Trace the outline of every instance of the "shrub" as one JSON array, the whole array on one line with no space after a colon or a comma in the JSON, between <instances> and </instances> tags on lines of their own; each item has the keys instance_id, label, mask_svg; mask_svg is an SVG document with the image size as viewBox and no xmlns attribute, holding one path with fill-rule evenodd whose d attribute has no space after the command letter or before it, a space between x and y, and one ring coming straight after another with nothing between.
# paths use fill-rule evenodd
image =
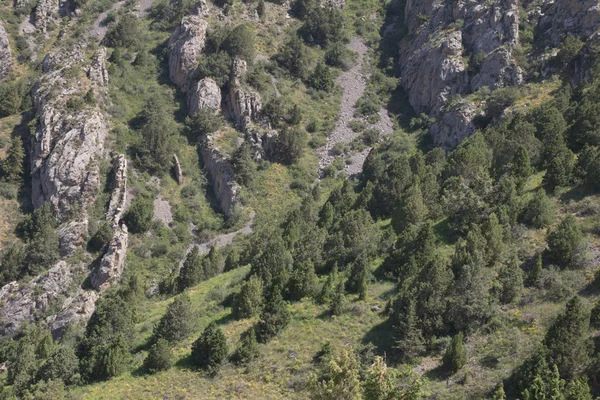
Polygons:
<instances>
[{"instance_id":1,"label":"shrub","mask_svg":"<svg viewBox=\"0 0 600 400\"><path fill-rule=\"evenodd\" d=\"M227 340L221 329L217 327L216 323L212 322L205 329L201 335L192 345L192 351L191 355L193 364L200 368L207 370L210 374L216 374L220 368L221 364L226 358L228 351Z\"/></svg>"},{"instance_id":2,"label":"shrub","mask_svg":"<svg viewBox=\"0 0 600 400\"><path fill-rule=\"evenodd\" d=\"M200 58L199 63L196 69L194 78L199 80L208 77L212 78L219 86L223 87L227 81L228 83L231 68L232 60L231 56L225 51L220 51L218 52L209 54Z\"/></svg>"},{"instance_id":3,"label":"shrub","mask_svg":"<svg viewBox=\"0 0 600 400\"><path fill-rule=\"evenodd\" d=\"M133 201L130 207L124 216L125 222L132 233L145 233L150 228L153 217L153 203L151 199L142 196L138 196Z\"/></svg>"},{"instance_id":4,"label":"shrub","mask_svg":"<svg viewBox=\"0 0 600 400\"><path fill-rule=\"evenodd\" d=\"M139 23L135 15L131 14L126 14L121 18L119 22L111 27L104 38L104 42L111 47L122 47L129 48L135 46L140 36L138 29Z\"/></svg>"},{"instance_id":5,"label":"shrub","mask_svg":"<svg viewBox=\"0 0 600 400\"><path fill-rule=\"evenodd\" d=\"M92 251L96 252L101 250L111 239L113 235L112 229L110 225L107 221L102 221L98 226L98 230L92 237L88 243L88 248Z\"/></svg>"},{"instance_id":6,"label":"shrub","mask_svg":"<svg viewBox=\"0 0 600 400\"><path fill-rule=\"evenodd\" d=\"M337 41L331 45L325 54L324 59L327 64L333 67L337 67L342 69L346 71L350 69L354 63L354 54L341 42Z\"/></svg>"},{"instance_id":7,"label":"shrub","mask_svg":"<svg viewBox=\"0 0 600 400\"><path fill-rule=\"evenodd\" d=\"M523 212L522 221L536 228L541 228L546 227L553 223L555 219L555 213L554 206L551 200L549 199L544 190L538 190L534 195Z\"/></svg>"},{"instance_id":8,"label":"shrub","mask_svg":"<svg viewBox=\"0 0 600 400\"><path fill-rule=\"evenodd\" d=\"M292 76L306 81L309 75L312 62L312 57L310 51L298 36L294 35L287 40L277 54L273 58L281 67L286 69Z\"/></svg>"},{"instance_id":9,"label":"shrub","mask_svg":"<svg viewBox=\"0 0 600 400\"><path fill-rule=\"evenodd\" d=\"M287 303L282 300L281 293L277 292L269 295L262 313L255 329L258 341L264 343L276 335L287 326L290 320L290 314Z\"/></svg>"},{"instance_id":10,"label":"shrub","mask_svg":"<svg viewBox=\"0 0 600 400\"><path fill-rule=\"evenodd\" d=\"M378 103L373 100L369 98L360 98L356 104L357 112L361 115L366 116L370 116L378 113L381 107Z\"/></svg>"},{"instance_id":11,"label":"shrub","mask_svg":"<svg viewBox=\"0 0 600 400\"><path fill-rule=\"evenodd\" d=\"M240 24L233 29L228 35L223 45L224 48L232 58L240 57L249 62L253 62L255 55L255 34L250 24Z\"/></svg>"},{"instance_id":12,"label":"shrub","mask_svg":"<svg viewBox=\"0 0 600 400\"><path fill-rule=\"evenodd\" d=\"M282 163L291 164L297 161L304 153L304 146L305 136L300 129L286 128L281 131L277 139L276 149L278 160Z\"/></svg>"},{"instance_id":13,"label":"shrub","mask_svg":"<svg viewBox=\"0 0 600 400\"><path fill-rule=\"evenodd\" d=\"M148 355L144 361L144 367L151 373L155 373L160 371L164 371L170 369L172 365L172 353L171 349L167 340L161 338L157 340L157 342L153 344L149 351Z\"/></svg>"},{"instance_id":14,"label":"shrub","mask_svg":"<svg viewBox=\"0 0 600 400\"><path fill-rule=\"evenodd\" d=\"M464 344L464 337L462 331L455 336L453 338L450 344L443 357L442 362L442 366L448 373L453 374L457 372L466 364L467 360L467 350Z\"/></svg>"},{"instance_id":15,"label":"shrub","mask_svg":"<svg viewBox=\"0 0 600 400\"><path fill-rule=\"evenodd\" d=\"M310 12L306 18L304 25L301 27L300 32L307 43L318 45L325 47L343 38L344 20L342 13L338 9L326 7L324 8L318 7Z\"/></svg>"},{"instance_id":16,"label":"shrub","mask_svg":"<svg viewBox=\"0 0 600 400\"><path fill-rule=\"evenodd\" d=\"M510 106L519 98L520 94L519 89L515 87L502 87L504 88L499 88L493 91L486 104L486 112L489 118L498 118L506 108Z\"/></svg>"}]
</instances>

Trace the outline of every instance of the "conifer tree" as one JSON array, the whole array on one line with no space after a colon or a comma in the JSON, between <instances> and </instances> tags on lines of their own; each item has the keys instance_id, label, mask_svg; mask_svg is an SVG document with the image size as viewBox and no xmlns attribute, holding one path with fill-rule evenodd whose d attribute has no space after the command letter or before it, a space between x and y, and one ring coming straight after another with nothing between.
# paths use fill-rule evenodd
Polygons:
<instances>
[{"instance_id":1,"label":"conifer tree","mask_svg":"<svg viewBox=\"0 0 600 400\"><path fill-rule=\"evenodd\" d=\"M254 328L249 328L242 336L240 345L235 354L235 362L242 364L247 363L258 356L259 350L255 332Z\"/></svg>"},{"instance_id":2,"label":"conifer tree","mask_svg":"<svg viewBox=\"0 0 600 400\"><path fill-rule=\"evenodd\" d=\"M226 272L230 271L239 267L240 260L240 256L238 250L234 247L233 247L228 254L225 261L224 272Z\"/></svg>"},{"instance_id":3,"label":"conifer tree","mask_svg":"<svg viewBox=\"0 0 600 400\"><path fill-rule=\"evenodd\" d=\"M522 271L520 267L520 262L515 254L502 267L500 270L499 277L502 288L500 296L501 302L505 304L515 302L519 300L523 287L523 280Z\"/></svg>"},{"instance_id":4,"label":"conifer tree","mask_svg":"<svg viewBox=\"0 0 600 400\"><path fill-rule=\"evenodd\" d=\"M530 159L527 150L522 144L517 150L511 162L512 172L513 177L515 178L515 182L517 190L521 192L526 181L528 177L532 174L533 170L531 166Z\"/></svg>"},{"instance_id":5,"label":"conifer tree","mask_svg":"<svg viewBox=\"0 0 600 400\"><path fill-rule=\"evenodd\" d=\"M330 305L330 311L332 315L337 316L341 315L344 312L346 304L346 298L344 292L344 286L342 282L340 282L334 292L331 296Z\"/></svg>"},{"instance_id":6,"label":"conifer tree","mask_svg":"<svg viewBox=\"0 0 600 400\"><path fill-rule=\"evenodd\" d=\"M575 296L567 303L565 312L557 317L557 318L548 330L545 337L544 343L548 350L548 358L550 362L556 364L560 372L560 376L566 379L571 379L579 377L586 369L590 362L588 352L589 341L588 332L590 315L579 297Z\"/></svg>"},{"instance_id":7,"label":"conifer tree","mask_svg":"<svg viewBox=\"0 0 600 400\"><path fill-rule=\"evenodd\" d=\"M293 300L300 300L305 297L313 297L317 279L313 263L309 261L308 262L298 263L292 272L288 285L288 290L287 290L289 298Z\"/></svg>"},{"instance_id":8,"label":"conifer tree","mask_svg":"<svg viewBox=\"0 0 600 400\"><path fill-rule=\"evenodd\" d=\"M192 308L192 302L188 295L185 293L175 297L173 302L168 305L165 313L153 331L152 341L155 342L162 338L166 340L171 344L177 343L188 337L192 331L194 324L194 314Z\"/></svg>"},{"instance_id":9,"label":"conifer tree","mask_svg":"<svg viewBox=\"0 0 600 400\"><path fill-rule=\"evenodd\" d=\"M352 400L359 399L361 395L359 368L358 362L352 351L343 349L341 354L325 364L319 376L312 374L310 380L311 400Z\"/></svg>"},{"instance_id":10,"label":"conifer tree","mask_svg":"<svg viewBox=\"0 0 600 400\"><path fill-rule=\"evenodd\" d=\"M276 291L267 295L265 305L255 328L257 339L260 343L265 343L273 337L275 336L288 325L291 317L287 303L284 302L280 292Z\"/></svg>"},{"instance_id":11,"label":"conifer tree","mask_svg":"<svg viewBox=\"0 0 600 400\"><path fill-rule=\"evenodd\" d=\"M394 347L398 354L400 359L404 362L410 362L423 353L425 349L422 334L416 312L414 297L413 293L406 292L395 301L393 308L395 317L394 327L395 333L395 343Z\"/></svg>"},{"instance_id":12,"label":"conifer tree","mask_svg":"<svg viewBox=\"0 0 600 400\"><path fill-rule=\"evenodd\" d=\"M583 242L583 235L575 217L572 215L567 215L554 231L551 231L548 235L548 254L553 261L562 268L574 267L573 262L577 253L581 250L581 246Z\"/></svg>"},{"instance_id":13,"label":"conifer tree","mask_svg":"<svg viewBox=\"0 0 600 400\"><path fill-rule=\"evenodd\" d=\"M464 337L462 331L452 338L452 340L442 359L442 365L445 370L452 374L456 373L461 368L466 364L467 360L467 350L464 344Z\"/></svg>"},{"instance_id":14,"label":"conifer tree","mask_svg":"<svg viewBox=\"0 0 600 400\"><path fill-rule=\"evenodd\" d=\"M484 222L482 230L487 243L486 254L486 258L489 266L492 266L502 261L504 257L504 251L505 247L503 233L503 229L498 220L498 218L495 213L492 213Z\"/></svg>"},{"instance_id":15,"label":"conifer tree","mask_svg":"<svg viewBox=\"0 0 600 400\"><path fill-rule=\"evenodd\" d=\"M318 297L318 301L322 304L327 304L330 302L333 295L334 288L336 287L338 278L338 267L337 262L333 266L332 270L328 276L326 282L324 283L320 293Z\"/></svg>"},{"instance_id":16,"label":"conifer tree","mask_svg":"<svg viewBox=\"0 0 600 400\"><path fill-rule=\"evenodd\" d=\"M533 268L529 273L527 277L527 281L526 282L527 286L536 286L539 282L541 277L541 273L543 268L542 260L542 256L540 252L536 258L536 262Z\"/></svg>"},{"instance_id":17,"label":"conifer tree","mask_svg":"<svg viewBox=\"0 0 600 400\"><path fill-rule=\"evenodd\" d=\"M397 233L402 232L408 225L418 225L425 220L427 213L427 209L423 201L423 197L419 182L415 182L407 188L407 191L403 198L399 202L392 214L392 225Z\"/></svg>"},{"instance_id":18,"label":"conifer tree","mask_svg":"<svg viewBox=\"0 0 600 400\"><path fill-rule=\"evenodd\" d=\"M17 137L13 137L9 148L8 148L6 157L0 166L0 171L2 172L4 180L10 182L18 182L21 178L23 171L24 150L21 138Z\"/></svg>"},{"instance_id":19,"label":"conifer tree","mask_svg":"<svg viewBox=\"0 0 600 400\"><path fill-rule=\"evenodd\" d=\"M202 257L197 246L193 246L192 250L188 254L181 268L177 281L178 291L183 292L187 288L191 287L199 283L203 277L203 273L201 265Z\"/></svg>"},{"instance_id":20,"label":"conifer tree","mask_svg":"<svg viewBox=\"0 0 600 400\"><path fill-rule=\"evenodd\" d=\"M506 395L504 390L504 386L502 382L500 382L497 386L492 395L492 400L506 400Z\"/></svg>"},{"instance_id":21,"label":"conifer tree","mask_svg":"<svg viewBox=\"0 0 600 400\"><path fill-rule=\"evenodd\" d=\"M217 326L215 322L211 322L204 330L200 337L192 344L192 351L191 355L193 364L200 368L204 369L211 374L216 374L219 370L223 361L224 361L227 356L228 351L227 340L221 329Z\"/></svg>"},{"instance_id":22,"label":"conifer tree","mask_svg":"<svg viewBox=\"0 0 600 400\"><path fill-rule=\"evenodd\" d=\"M555 213L554 206L551 200L549 199L544 190L538 190L534 195L532 199L525 208L522 218L524 222L538 229L546 227L553 223L555 219Z\"/></svg>"},{"instance_id":23,"label":"conifer tree","mask_svg":"<svg viewBox=\"0 0 600 400\"><path fill-rule=\"evenodd\" d=\"M351 264L349 275L347 281L346 279L345 288L349 293L358 293L360 289L361 284L361 280L367 280L370 265L369 260L363 253Z\"/></svg>"},{"instance_id":24,"label":"conifer tree","mask_svg":"<svg viewBox=\"0 0 600 400\"><path fill-rule=\"evenodd\" d=\"M144 361L144 367L151 373L155 373L160 371L164 371L170 369L172 365L172 353L171 349L167 340L161 338L156 341L151 347L147 357Z\"/></svg>"},{"instance_id":25,"label":"conifer tree","mask_svg":"<svg viewBox=\"0 0 600 400\"><path fill-rule=\"evenodd\" d=\"M245 186L248 186L252 183L256 169L256 165L252 158L251 149L249 143L245 140L237 149L234 153L233 158L233 165L237 180Z\"/></svg>"},{"instance_id":26,"label":"conifer tree","mask_svg":"<svg viewBox=\"0 0 600 400\"><path fill-rule=\"evenodd\" d=\"M240 293L236 295L233 306L233 314L238 318L248 318L260 313L263 300L263 285L261 280L255 275L253 275L243 283Z\"/></svg>"}]
</instances>

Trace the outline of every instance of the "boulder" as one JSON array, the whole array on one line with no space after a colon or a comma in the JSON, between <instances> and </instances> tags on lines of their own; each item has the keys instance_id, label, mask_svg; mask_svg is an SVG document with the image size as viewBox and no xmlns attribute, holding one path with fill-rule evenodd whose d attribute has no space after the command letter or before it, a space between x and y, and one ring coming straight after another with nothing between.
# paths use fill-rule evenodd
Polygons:
<instances>
[{"instance_id":1,"label":"boulder","mask_svg":"<svg viewBox=\"0 0 600 400\"><path fill-rule=\"evenodd\" d=\"M120 222L127 203L127 161L124 154L120 154L113 159L113 168L114 174L112 188L113 186L111 197L106 215L106 220L110 223L114 230L117 229Z\"/></svg>"},{"instance_id":2,"label":"boulder","mask_svg":"<svg viewBox=\"0 0 600 400\"><path fill-rule=\"evenodd\" d=\"M183 175L181 166L178 158L176 154L173 155L174 161L174 165L175 179L180 186L183 182Z\"/></svg>"},{"instance_id":3,"label":"boulder","mask_svg":"<svg viewBox=\"0 0 600 400\"><path fill-rule=\"evenodd\" d=\"M7 33L3 25L2 21L0 21L0 80L4 79L11 73L12 69L12 63L13 63L11 51Z\"/></svg>"},{"instance_id":4,"label":"boulder","mask_svg":"<svg viewBox=\"0 0 600 400\"><path fill-rule=\"evenodd\" d=\"M199 110L211 110L218 112L221 106L221 90L214 80L210 78L204 78L192 86L188 94L188 104L189 114L192 115L196 114Z\"/></svg>"},{"instance_id":5,"label":"boulder","mask_svg":"<svg viewBox=\"0 0 600 400\"><path fill-rule=\"evenodd\" d=\"M476 129L473 120L476 115L476 108L472 101L457 105L455 109L445 112L441 116L431 127L430 131L434 140L435 145L449 151L459 145L462 141L476 132Z\"/></svg>"},{"instance_id":6,"label":"boulder","mask_svg":"<svg viewBox=\"0 0 600 400\"><path fill-rule=\"evenodd\" d=\"M188 83L192 73L195 69L197 64L197 60L205 45L208 22L198 15L190 15L185 17L172 34L168 42L169 75L172 82L179 86L182 91L186 92L188 88Z\"/></svg>"}]
</instances>

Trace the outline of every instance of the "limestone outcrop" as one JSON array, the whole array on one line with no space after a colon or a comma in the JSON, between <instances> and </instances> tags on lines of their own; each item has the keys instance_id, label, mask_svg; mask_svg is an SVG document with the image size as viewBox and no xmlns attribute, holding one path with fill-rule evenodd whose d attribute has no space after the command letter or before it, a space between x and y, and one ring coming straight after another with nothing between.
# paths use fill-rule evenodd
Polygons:
<instances>
[{"instance_id":1,"label":"limestone outcrop","mask_svg":"<svg viewBox=\"0 0 600 400\"><path fill-rule=\"evenodd\" d=\"M33 102L37 112L38 124L31 148L32 201L35 208L40 207L44 202L48 202L61 227L60 233L62 254L66 256L81 245L88 226L87 209L93 202L100 185L98 161L103 155L105 139L108 134L108 124L103 111L98 107L89 105L78 111L69 108L69 100L76 96L81 96L86 89L86 82L79 77L66 79L63 72L66 68L74 69L82 74L86 70L81 64L85 46L76 46L71 52L58 52L48 56L43 63L44 74L34 87L32 94ZM105 74L91 74L90 83L96 86L96 91L107 93ZM102 71L104 58L96 56L91 68L96 71Z\"/></svg>"},{"instance_id":2,"label":"limestone outcrop","mask_svg":"<svg viewBox=\"0 0 600 400\"><path fill-rule=\"evenodd\" d=\"M89 319L95 310L95 304L99 297L98 293L94 291L86 291L80 288L75 295L68 298L63 302L63 305L59 313L53 316L49 317L46 321L52 333L53 337L57 338L61 336L64 328L72 324L85 324Z\"/></svg>"},{"instance_id":3,"label":"limestone outcrop","mask_svg":"<svg viewBox=\"0 0 600 400\"><path fill-rule=\"evenodd\" d=\"M221 105L221 90L214 80L210 78L205 78L192 85L188 94L188 106L189 114L192 115L196 114L199 110L212 110L216 112L220 111Z\"/></svg>"},{"instance_id":4,"label":"limestone outcrop","mask_svg":"<svg viewBox=\"0 0 600 400\"><path fill-rule=\"evenodd\" d=\"M600 7L597 0L557 0L557 1L545 3L541 11L542 16L537 27L543 32L543 37L556 47L559 45L567 34L574 35L585 38L592 36L598 29L600 25Z\"/></svg>"},{"instance_id":5,"label":"limestone outcrop","mask_svg":"<svg viewBox=\"0 0 600 400\"><path fill-rule=\"evenodd\" d=\"M433 123L430 129L434 141L434 145L446 149L451 149L457 147L465 137L468 137L474 134L476 130L473 120L476 115L476 108L474 103L470 102L466 102L455 106L453 110L445 112L437 121Z\"/></svg>"},{"instance_id":6,"label":"limestone outcrop","mask_svg":"<svg viewBox=\"0 0 600 400\"><path fill-rule=\"evenodd\" d=\"M24 322L32 321L40 314L46 312L55 300L68 294L77 270L81 270L81 266L74 267L69 265L64 261L60 261L44 273L34 278L27 284L21 284L15 281L3 286L0 290L0 337L16 333Z\"/></svg>"},{"instance_id":7,"label":"limestone outcrop","mask_svg":"<svg viewBox=\"0 0 600 400\"><path fill-rule=\"evenodd\" d=\"M205 19L198 15L190 15L185 17L170 37L168 44L169 74L171 81L177 85L183 92L187 91L192 72L194 71L197 65L197 60L205 45L208 23Z\"/></svg>"},{"instance_id":8,"label":"limestone outcrop","mask_svg":"<svg viewBox=\"0 0 600 400\"><path fill-rule=\"evenodd\" d=\"M240 129L245 131L249 128L251 121L258 119L259 114L262 107L262 101L259 93L242 85L242 80L247 71L247 62L239 58L235 58L231 74L231 81L229 85L228 102L230 112Z\"/></svg>"},{"instance_id":9,"label":"limestone outcrop","mask_svg":"<svg viewBox=\"0 0 600 400\"><path fill-rule=\"evenodd\" d=\"M424 113L438 120L431 132L436 142L449 149L474 132L471 121L465 120L475 116L470 106L465 109L449 111L450 115L445 116L447 101L455 95L465 96L485 86L491 89L506 86L520 85L523 79L521 70L514 60L512 52L518 44L518 10L516 0L503 0L483 3L473 0L461 0L449 3L438 0L407 0L404 24L409 33L399 42L399 65L402 83L408 94L409 102L417 113ZM469 54L478 54L482 60L476 71L467 67L467 59Z\"/></svg>"},{"instance_id":10,"label":"limestone outcrop","mask_svg":"<svg viewBox=\"0 0 600 400\"><path fill-rule=\"evenodd\" d=\"M0 80L5 78L11 73L12 69L12 65L13 61L9 42L8 35L3 25L2 21L0 21Z\"/></svg>"},{"instance_id":11,"label":"limestone outcrop","mask_svg":"<svg viewBox=\"0 0 600 400\"><path fill-rule=\"evenodd\" d=\"M201 145L201 154L206 172L215 192L215 195L222 211L228 217L232 216L241 205L239 198L240 187L235 180L235 175L231 164L229 160L225 158L215 145L213 141L218 132L214 135L209 135L204 138Z\"/></svg>"},{"instance_id":12,"label":"limestone outcrop","mask_svg":"<svg viewBox=\"0 0 600 400\"><path fill-rule=\"evenodd\" d=\"M175 177L178 184L181 185L183 182L183 174L180 162L176 154L175 153L173 157L174 159L174 167Z\"/></svg>"},{"instance_id":13,"label":"limestone outcrop","mask_svg":"<svg viewBox=\"0 0 600 400\"><path fill-rule=\"evenodd\" d=\"M113 229L117 228L124 212L127 201L127 161L124 154L120 154L113 159L113 172L114 172L111 198L109 204L106 219L111 225Z\"/></svg>"},{"instance_id":14,"label":"limestone outcrop","mask_svg":"<svg viewBox=\"0 0 600 400\"><path fill-rule=\"evenodd\" d=\"M115 283L119 281L123 272L125 261L128 242L128 231L126 225L122 224L117 228L113 237L107 246L107 250L100 262L98 269L91 275L91 284L93 288L101 291L105 290Z\"/></svg>"}]
</instances>

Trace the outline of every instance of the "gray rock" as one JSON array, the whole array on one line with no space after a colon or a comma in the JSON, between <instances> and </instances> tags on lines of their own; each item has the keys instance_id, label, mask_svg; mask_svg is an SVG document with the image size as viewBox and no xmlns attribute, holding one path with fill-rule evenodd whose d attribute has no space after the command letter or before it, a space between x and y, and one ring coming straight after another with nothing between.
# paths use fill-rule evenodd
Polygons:
<instances>
[{"instance_id":1,"label":"gray rock","mask_svg":"<svg viewBox=\"0 0 600 400\"><path fill-rule=\"evenodd\" d=\"M114 230L118 229L118 226L121 219L127 203L127 161L124 154L120 154L113 159L113 168L114 174L111 197L106 215L106 220L110 223Z\"/></svg>"},{"instance_id":2,"label":"gray rock","mask_svg":"<svg viewBox=\"0 0 600 400\"><path fill-rule=\"evenodd\" d=\"M49 25L57 23L57 18L60 8L60 0L39 0L35 8L34 15L34 24L41 32L46 33Z\"/></svg>"},{"instance_id":3,"label":"gray rock","mask_svg":"<svg viewBox=\"0 0 600 400\"><path fill-rule=\"evenodd\" d=\"M214 135L208 135L202 142L200 149L206 172L212 185L218 202L223 213L228 217L232 216L241 206L239 198L240 187L235 180L235 175L230 160L225 158L213 143Z\"/></svg>"},{"instance_id":4,"label":"gray rock","mask_svg":"<svg viewBox=\"0 0 600 400\"><path fill-rule=\"evenodd\" d=\"M13 61L9 42L7 33L3 25L2 21L0 21L0 80L5 78L11 73Z\"/></svg>"},{"instance_id":5,"label":"gray rock","mask_svg":"<svg viewBox=\"0 0 600 400\"><path fill-rule=\"evenodd\" d=\"M197 64L197 60L205 45L208 22L198 15L185 16L168 41L169 75L172 82L179 86L182 91L187 91L188 82Z\"/></svg>"},{"instance_id":6,"label":"gray rock","mask_svg":"<svg viewBox=\"0 0 600 400\"><path fill-rule=\"evenodd\" d=\"M543 32L544 37L557 47L562 41L566 34L579 36L586 38L591 36L597 31L600 24L600 7L597 0L557 0L553 2L546 2L541 11L542 16L537 27Z\"/></svg>"},{"instance_id":7,"label":"gray rock","mask_svg":"<svg viewBox=\"0 0 600 400\"><path fill-rule=\"evenodd\" d=\"M89 319L95 310L95 304L100 296L97 292L80 289L75 295L70 297L65 300L61 309L58 314L47 319L47 322L54 338L57 338L61 336L63 331L67 326L75 324L85 324Z\"/></svg>"},{"instance_id":8,"label":"gray rock","mask_svg":"<svg viewBox=\"0 0 600 400\"><path fill-rule=\"evenodd\" d=\"M98 269L91 275L91 283L92 287L98 290L103 291L107 289L113 284L119 281L122 275L124 267L128 242L128 231L126 225L121 224L121 227L116 229L113 237L107 246L107 250L100 262Z\"/></svg>"},{"instance_id":9,"label":"gray rock","mask_svg":"<svg viewBox=\"0 0 600 400\"><path fill-rule=\"evenodd\" d=\"M221 105L221 90L214 80L210 78L204 78L192 86L188 94L188 104L189 114L192 115L196 114L199 110L213 110L217 113L220 109Z\"/></svg>"},{"instance_id":10,"label":"gray rock","mask_svg":"<svg viewBox=\"0 0 600 400\"><path fill-rule=\"evenodd\" d=\"M175 177L178 184L181 185L183 182L183 175L181 166L178 158L176 154L173 155L174 161L174 167Z\"/></svg>"},{"instance_id":11,"label":"gray rock","mask_svg":"<svg viewBox=\"0 0 600 400\"><path fill-rule=\"evenodd\" d=\"M450 150L459 145L462 141L476 132L473 120L476 115L476 110L475 106L472 102L468 102L459 105L453 110L445 112L431 127L431 132L435 145L441 147L446 150Z\"/></svg>"}]
</instances>

